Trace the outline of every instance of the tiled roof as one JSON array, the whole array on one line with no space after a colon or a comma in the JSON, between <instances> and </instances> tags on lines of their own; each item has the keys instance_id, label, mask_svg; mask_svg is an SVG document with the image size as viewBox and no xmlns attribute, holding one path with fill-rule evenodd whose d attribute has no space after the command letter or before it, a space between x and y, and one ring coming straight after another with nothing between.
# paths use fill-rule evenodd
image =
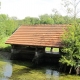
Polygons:
<instances>
[{"instance_id":1,"label":"tiled roof","mask_svg":"<svg viewBox=\"0 0 80 80\"><path fill-rule=\"evenodd\" d=\"M44 46L57 47L61 47L61 36L64 32L64 30L66 26L67 25L36 25L32 26L20 26L9 38L6 42L6 44L16 44L21 45L36 46Z\"/></svg>"}]
</instances>

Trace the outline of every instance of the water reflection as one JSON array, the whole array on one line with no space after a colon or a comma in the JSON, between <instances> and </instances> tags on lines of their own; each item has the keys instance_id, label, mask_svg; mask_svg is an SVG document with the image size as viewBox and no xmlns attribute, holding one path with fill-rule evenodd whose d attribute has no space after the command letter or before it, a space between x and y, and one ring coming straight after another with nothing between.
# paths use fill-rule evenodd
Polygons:
<instances>
[{"instance_id":1,"label":"water reflection","mask_svg":"<svg viewBox=\"0 0 80 80\"><path fill-rule=\"evenodd\" d=\"M5 62L3 63L5 64L0 67L1 68L0 75L1 73L0 77L0 80L9 80L10 76L11 78L12 72L12 66L10 62L8 61L9 62Z\"/></svg>"},{"instance_id":2,"label":"water reflection","mask_svg":"<svg viewBox=\"0 0 80 80\"><path fill-rule=\"evenodd\" d=\"M46 80L59 80L59 72L55 70L50 69L46 69Z\"/></svg>"}]
</instances>

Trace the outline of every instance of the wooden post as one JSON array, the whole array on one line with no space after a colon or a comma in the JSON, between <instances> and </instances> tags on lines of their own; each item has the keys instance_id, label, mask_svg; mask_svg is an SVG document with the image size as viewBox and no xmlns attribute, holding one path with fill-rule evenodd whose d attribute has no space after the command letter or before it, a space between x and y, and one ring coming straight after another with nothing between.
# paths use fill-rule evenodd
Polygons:
<instances>
[{"instance_id":1,"label":"wooden post","mask_svg":"<svg viewBox=\"0 0 80 80\"><path fill-rule=\"evenodd\" d=\"M10 59L14 59L14 45L11 45L11 55Z\"/></svg>"},{"instance_id":2,"label":"wooden post","mask_svg":"<svg viewBox=\"0 0 80 80\"><path fill-rule=\"evenodd\" d=\"M41 59L44 53L45 49L45 48L40 47L36 47L35 51L35 55L32 61L33 62L36 64L39 64L41 61Z\"/></svg>"},{"instance_id":3,"label":"wooden post","mask_svg":"<svg viewBox=\"0 0 80 80\"><path fill-rule=\"evenodd\" d=\"M53 47L51 47L50 52L52 52Z\"/></svg>"},{"instance_id":4,"label":"wooden post","mask_svg":"<svg viewBox=\"0 0 80 80\"><path fill-rule=\"evenodd\" d=\"M35 53L34 57L32 61L34 64L38 64L38 50L36 46Z\"/></svg>"},{"instance_id":5,"label":"wooden post","mask_svg":"<svg viewBox=\"0 0 80 80\"><path fill-rule=\"evenodd\" d=\"M14 45L11 45L11 53L14 53Z\"/></svg>"},{"instance_id":6,"label":"wooden post","mask_svg":"<svg viewBox=\"0 0 80 80\"><path fill-rule=\"evenodd\" d=\"M63 48L59 47L59 53L62 54L62 53L61 49Z\"/></svg>"}]
</instances>

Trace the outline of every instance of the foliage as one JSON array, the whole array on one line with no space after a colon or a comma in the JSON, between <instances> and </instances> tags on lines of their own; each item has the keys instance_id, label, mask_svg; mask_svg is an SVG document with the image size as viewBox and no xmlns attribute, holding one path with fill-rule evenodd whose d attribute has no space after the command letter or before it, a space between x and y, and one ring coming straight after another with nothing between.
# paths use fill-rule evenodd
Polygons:
<instances>
[{"instance_id":1,"label":"foliage","mask_svg":"<svg viewBox=\"0 0 80 80\"><path fill-rule=\"evenodd\" d=\"M43 14L45 15L41 15L40 18L40 23L43 24L54 24L54 20L47 14Z\"/></svg>"},{"instance_id":2,"label":"foliage","mask_svg":"<svg viewBox=\"0 0 80 80\"><path fill-rule=\"evenodd\" d=\"M62 15L58 14L55 14L54 13L53 18L55 24L64 24L65 23L64 18Z\"/></svg>"},{"instance_id":3,"label":"foliage","mask_svg":"<svg viewBox=\"0 0 80 80\"><path fill-rule=\"evenodd\" d=\"M63 64L67 64L67 66L71 66L74 67L72 66L77 67L75 66L79 65L80 55L80 30L79 32L80 28L80 25L75 25L77 26L72 26L68 27L68 29L63 36L62 41L62 42L64 45L63 50L62 48L62 52L65 54L63 54L61 59L60 60L61 63Z\"/></svg>"},{"instance_id":4,"label":"foliage","mask_svg":"<svg viewBox=\"0 0 80 80\"><path fill-rule=\"evenodd\" d=\"M10 45L5 44L5 42L8 38L8 36L10 36L14 31L17 27L18 25L16 21L9 17L7 16L9 15L1 14L0 15L0 50L6 50L4 49L9 50L10 49ZM7 47L8 47L8 48L7 49Z\"/></svg>"},{"instance_id":5,"label":"foliage","mask_svg":"<svg viewBox=\"0 0 80 80\"><path fill-rule=\"evenodd\" d=\"M9 37L5 37L1 39L0 42L0 51L5 51L10 52L11 46L9 44L5 44L5 43L8 38Z\"/></svg>"},{"instance_id":6,"label":"foliage","mask_svg":"<svg viewBox=\"0 0 80 80\"><path fill-rule=\"evenodd\" d=\"M73 18L71 17L65 16L63 17L64 21L64 24L69 24L73 23ZM63 24L63 23L62 22L62 24Z\"/></svg>"},{"instance_id":7,"label":"foliage","mask_svg":"<svg viewBox=\"0 0 80 80\"><path fill-rule=\"evenodd\" d=\"M26 18L22 20L22 24L25 25L30 25L39 24L40 22L38 18L28 17L24 17Z\"/></svg>"},{"instance_id":8,"label":"foliage","mask_svg":"<svg viewBox=\"0 0 80 80\"><path fill-rule=\"evenodd\" d=\"M16 21L15 21L12 19L7 16L9 15L1 14L0 17L0 39L6 36L8 36L12 34L15 29L16 29L18 25L17 25Z\"/></svg>"},{"instance_id":9,"label":"foliage","mask_svg":"<svg viewBox=\"0 0 80 80\"><path fill-rule=\"evenodd\" d=\"M62 14L56 13L53 15L54 14L48 15L49 14L40 15L39 18L31 17L25 17L24 19L20 20L17 19L16 21L18 25L18 26L25 25L29 25L42 24L69 24L74 23L74 21L73 17L65 16L60 15ZM80 19L78 18L76 19L79 24L80 20ZM12 18L12 19L16 20L13 18Z\"/></svg>"}]
</instances>

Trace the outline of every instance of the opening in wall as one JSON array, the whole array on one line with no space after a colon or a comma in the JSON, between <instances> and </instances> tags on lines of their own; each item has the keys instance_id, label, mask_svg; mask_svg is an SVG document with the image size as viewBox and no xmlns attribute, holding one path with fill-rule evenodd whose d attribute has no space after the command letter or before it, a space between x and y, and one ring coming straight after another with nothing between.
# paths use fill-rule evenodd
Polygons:
<instances>
[{"instance_id":1,"label":"opening in wall","mask_svg":"<svg viewBox=\"0 0 80 80\"><path fill-rule=\"evenodd\" d=\"M56 48L46 47L45 50L46 53L57 54L59 54L59 48Z\"/></svg>"}]
</instances>

